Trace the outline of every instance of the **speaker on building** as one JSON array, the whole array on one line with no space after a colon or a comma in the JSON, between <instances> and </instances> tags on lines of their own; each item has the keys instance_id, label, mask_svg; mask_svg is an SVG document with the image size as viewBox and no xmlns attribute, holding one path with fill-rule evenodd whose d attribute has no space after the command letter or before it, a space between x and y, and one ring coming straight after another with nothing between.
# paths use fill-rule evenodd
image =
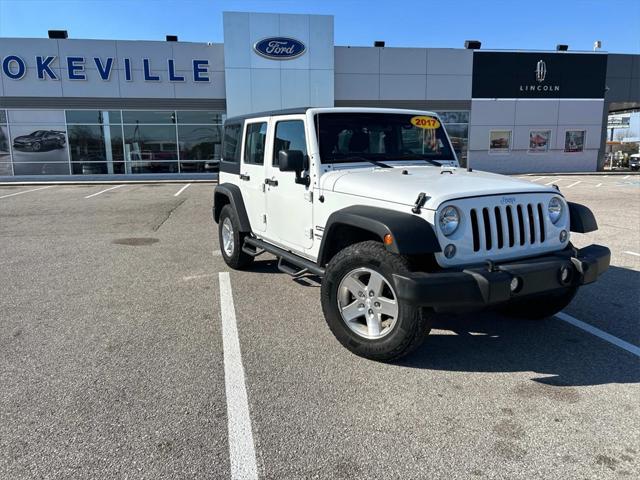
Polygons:
<instances>
[{"instance_id":1,"label":"speaker on building","mask_svg":"<svg viewBox=\"0 0 640 480\"><path fill-rule=\"evenodd\" d=\"M374 47L385 47L385 41L374 41Z\"/></svg>"},{"instance_id":2,"label":"speaker on building","mask_svg":"<svg viewBox=\"0 0 640 480\"><path fill-rule=\"evenodd\" d=\"M481 47L481 42L476 40L466 40L464 44L466 50L467 49L480 49Z\"/></svg>"},{"instance_id":3,"label":"speaker on building","mask_svg":"<svg viewBox=\"0 0 640 480\"><path fill-rule=\"evenodd\" d=\"M568 51L568 45L562 44L557 44L556 46L556 50L559 51Z\"/></svg>"},{"instance_id":4,"label":"speaker on building","mask_svg":"<svg viewBox=\"0 0 640 480\"><path fill-rule=\"evenodd\" d=\"M166 41L171 42L177 42L178 40L178 36L176 35L166 35Z\"/></svg>"},{"instance_id":5,"label":"speaker on building","mask_svg":"<svg viewBox=\"0 0 640 480\"><path fill-rule=\"evenodd\" d=\"M51 39L67 39L68 37L68 32L65 30L48 30L48 38Z\"/></svg>"}]
</instances>

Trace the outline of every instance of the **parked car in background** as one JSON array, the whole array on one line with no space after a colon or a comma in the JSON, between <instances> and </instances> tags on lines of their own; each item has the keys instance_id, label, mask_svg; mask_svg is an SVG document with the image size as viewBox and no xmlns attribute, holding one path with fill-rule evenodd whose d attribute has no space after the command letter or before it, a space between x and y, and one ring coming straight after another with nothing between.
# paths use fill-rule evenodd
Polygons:
<instances>
[{"instance_id":1,"label":"parked car in background","mask_svg":"<svg viewBox=\"0 0 640 480\"><path fill-rule=\"evenodd\" d=\"M634 154L630 155L629 160L629 167L634 171L638 171L640 168L640 153L636 153L638 154Z\"/></svg>"},{"instance_id":2,"label":"parked car in background","mask_svg":"<svg viewBox=\"0 0 640 480\"><path fill-rule=\"evenodd\" d=\"M18 150L27 150L37 152L47 150L64 148L66 143L66 137L65 132L50 130L37 130L29 134L16 137L13 141L13 147Z\"/></svg>"}]
</instances>

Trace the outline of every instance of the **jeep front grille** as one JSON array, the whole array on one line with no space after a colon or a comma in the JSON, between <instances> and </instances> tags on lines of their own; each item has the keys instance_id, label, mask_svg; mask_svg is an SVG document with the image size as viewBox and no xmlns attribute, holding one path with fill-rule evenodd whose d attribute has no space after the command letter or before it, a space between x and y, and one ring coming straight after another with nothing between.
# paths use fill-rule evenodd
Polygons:
<instances>
[{"instance_id":1,"label":"jeep front grille","mask_svg":"<svg viewBox=\"0 0 640 480\"><path fill-rule=\"evenodd\" d=\"M521 203L523 204L477 208L471 208L470 213L473 241L473 252L488 251L498 249L517 248L528 245L540 244L545 241L545 218L543 214L544 210L542 203Z\"/></svg>"}]
</instances>

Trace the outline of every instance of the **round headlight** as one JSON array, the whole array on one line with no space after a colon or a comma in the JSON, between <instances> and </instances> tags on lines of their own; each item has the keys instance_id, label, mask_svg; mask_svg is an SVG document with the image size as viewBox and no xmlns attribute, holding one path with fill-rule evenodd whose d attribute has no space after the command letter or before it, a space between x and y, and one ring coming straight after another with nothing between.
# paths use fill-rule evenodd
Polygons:
<instances>
[{"instance_id":1,"label":"round headlight","mask_svg":"<svg viewBox=\"0 0 640 480\"><path fill-rule=\"evenodd\" d=\"M440 228L444 235L448 236L454 233L459 226L460 216L457 208L452 206L448 206L441 210L439 217L439 222Z\"/></svg>"},{"instance_id":2,"label":"round headlight","mask_svg":"<svg viewBox=\"0 0 640 480\"><path fill-rule=\"evenodd\" d=\"M549 202L548 207L548 212L549 218L553 224L556 224L562 215L563 209L563 204L561 200L557 197L553 197Z\"/></svg>"}]
</instances>

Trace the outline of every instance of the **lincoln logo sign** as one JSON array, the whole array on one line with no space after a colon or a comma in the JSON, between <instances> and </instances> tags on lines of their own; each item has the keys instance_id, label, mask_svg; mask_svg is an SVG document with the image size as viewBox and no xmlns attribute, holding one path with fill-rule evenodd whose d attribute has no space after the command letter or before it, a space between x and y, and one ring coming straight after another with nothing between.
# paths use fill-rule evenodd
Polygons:
<instances>
[{"instance_id":1,"label":"lincoln logo sign","mask_svg":"<svg viewBox=\"0 0 640 480\"><path fill-rule=\"evenodd\" d=\"M256 53L266 58L277 60L287 60L299 57L305 53L306 49L305 45L296 39L284 37L269 37L261 40L255 43L253 47Z\"/></svg>"},{"instance_id":2,"label":"lincoln logo sign","mask_svg":"<svg viewBox=\"0 0 640 480\"><path fill-rule=\"evenodd\" d=\"M540 83L544 81L546 76L546 65L544 61L543 60L539 60L536 67L536 80Z\"/></svg>"},{"instance_id":3,"label":"lincoln logo sign","mask_svg":"<svg viewBox=\"0 0 640 480\"><path fill-rule=\"evenodd\" d=\"M535 75L536 80L538 83L538 85L520 85L520 91L556 92L560 91L560 85L545 85L541 84L546 80L547 71L546 64L544 60L540 59L536 64Z\"/></svg>"}]
</instances>

